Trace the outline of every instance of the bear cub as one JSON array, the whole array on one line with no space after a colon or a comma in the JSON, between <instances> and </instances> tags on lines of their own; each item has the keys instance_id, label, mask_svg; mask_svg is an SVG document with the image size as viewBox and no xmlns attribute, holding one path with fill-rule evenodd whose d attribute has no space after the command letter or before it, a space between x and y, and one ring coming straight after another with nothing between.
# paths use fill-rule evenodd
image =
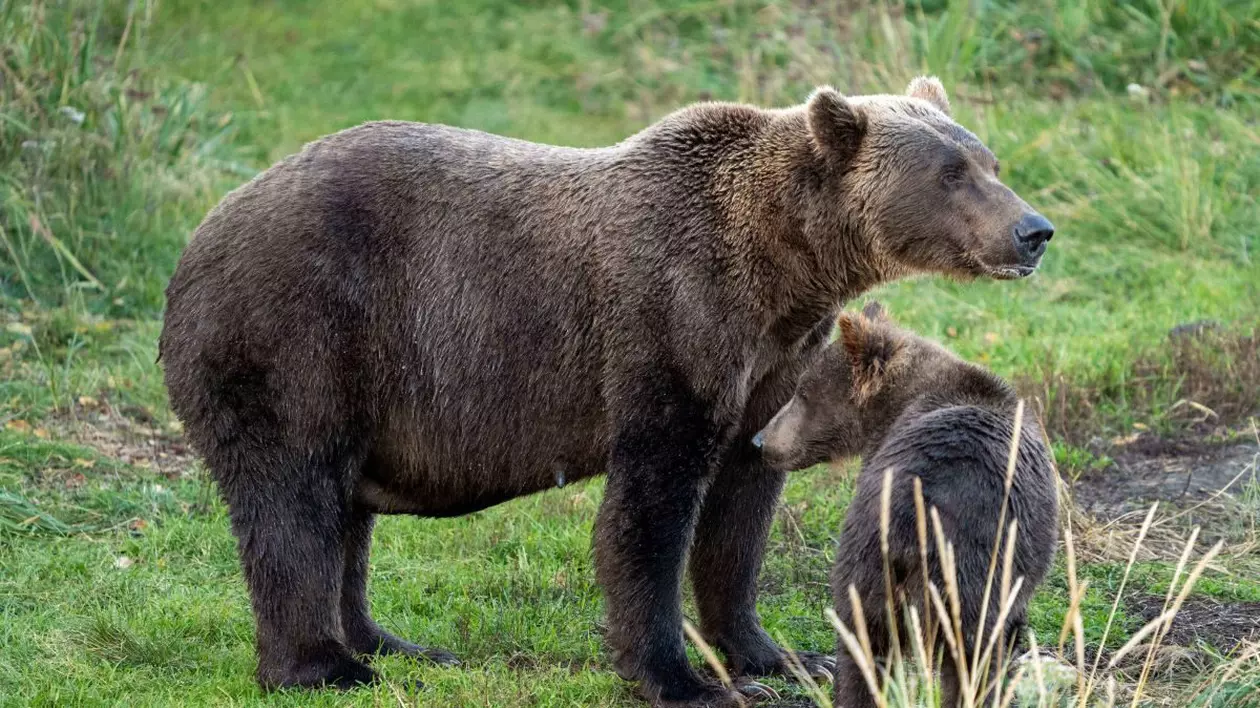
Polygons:
<instances>
[{"instance_id":1,"label":"bear cub","mask_svg":"<svg viewBox=\"0 0 1260 708\"><path fill-rule=\"evenodd\" d=\"M965 655L969 663L977 640L986 652L1000 614L1004 553L999 553L982 632L977 631L1006 492L1008 462L1018 400L1013 390L1003 379L892 323L879 303L871 303L860 313L843 313L838 320L840 337L823 352L800 381L794 396L753 440L769 464L781 469L796 469L853 455L864 457L855 495L846 517L831 581L836 611L847 628L855 628L849 587L856 588L875 659L887 658L895 638L907 652L906 608L914 605L922 622L940 617L927 598L925 578L935 585L944 603L950 603L929 511L925 553L920 550L915 480L921 483L924 509L936 509L945 539L952 543ZM998 655L1009 656L1023 630L1028 602L1052 562L1058 535L1057 475L1041 425L1030 415L1024 416L1003 528L1017 527L1009 589L1023 578L1003 625L989 665L998 667ZM857 664L842 643L838 650L838 671L835 684L836 707L861 708L876 706ZM935 634L944 707L958 705L960 690L959 668L938 630ZM892 469L888 564L897 627L889 628L885 571L881 545L881 499L887 470ZM1000 547L1005 552L1010 532L1004 532Z\"/></svg>"}]
</instances>

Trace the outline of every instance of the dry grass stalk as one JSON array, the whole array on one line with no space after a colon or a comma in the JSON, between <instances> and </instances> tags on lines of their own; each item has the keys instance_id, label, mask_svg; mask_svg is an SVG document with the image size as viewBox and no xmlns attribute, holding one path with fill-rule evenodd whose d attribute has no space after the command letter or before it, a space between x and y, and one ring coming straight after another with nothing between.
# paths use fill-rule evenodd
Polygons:
<instances>
[{"instance_id":1,"label":"dry grass stalk","mask_svg":"<svg viewBox=\"0 0 1260 708\"><path fill-rule=\"evenodd\" d=\"M844 648L858 666L872 696L880 708L888 708L882 692L877 681L876 670L873 656L863 648L862 642L843 623L833 609L828 608L825 612L839 635ZM865 626L861 619L861 602L856 593L855 587L850 586L850 597L856 607L854 617L855 625Z\"/></svg>"},{"instance_id":2,"label":"dry grass stalk","mask_svg":"<svg viewBox=\"0 0 1260 708\"><path fill-rule=\"evenodd\" d=\"M1012 488L1024 411L1024 402L1021 398L1017 402L1011 439L1005 473L1003 500L999 511L996 536L994 540L987 571L985 587L980 609L980 615L977 627L985 628L989 602L992 592L999 552L1002 545L1002 536L1008 511L1011 490ZM971 660L977 676L987 677L990 673L983 670L980 661L980 642L976 641Z\"/></svg>"},{"instance_id":3,"label":"dry grass stalk","mask_svg":"<svg viewBox=\"0 0 1260 708\"><path fill-rule=\"evenodd\" d=\"M1149 531L1158 507L1158 503L1151 506L1145 518L1131 552L1122 577L1121 582L1115 594L1111 610L1104 628L1100 645L1105 646L1133 567L1137 560L1138 554L1144 539ZM1102 653L1098 652L1091 668L1085 693L1085 697L1089 696L1097 683L1097 674L1101 659Z\"/></svg>"},{"instance_id":4,"label":"dry grass stalk","mask_svg":"<svg viewBox=\"0 0 1260 708\"><path fill-rule=\"evenodd\" d=\"M723 685L729 688L733 685L730 676L722 662L718 658L713 650L691 623L684 619L683 624L684 631L697 648L706 662L713 670Z\"/></svg>"},{"instance_id":5,"label":"dry grass stalk","mask_svg":"<svg viewBox=\"0 0 1260 708\"><path fill-rule=\"evenodd\" d=\"M1212 677L1202 683L1192 692L1191 696L1194 705L1208 706L1217 705L1213 700L1221 690L1238 676L1245 672L1250 677L1255 678L1253 682L1256 687L1256 693L1260 693L1260 641L1247 642L1244 648L1237 657L1218 669Z\"/></svg>"},{"instance_id":6,"label":"dry grass stalk","mask_svg":"<svg viewBox=\"0 0 1260 708\"><path fill-rule=\"evenodd\" d=\"M896 609L896 588L892 579L889 538L891 523L891 504L894 469L890 467L884 472L881 494L880 519L880 542L885 590L885 608L887 627L894 628L898 626L899 620ZM889 635L891 643L890 661L894 663L900 660L901 652L899 632L890 630Z\"/></svg>"},{"instance_id":7,"label":"dry grass stalk","mask_svg":"<svg viewBox=\"0 0 1260 708\"><path fill-rule=\"evenodd\" d=\"M1175 568L1173 578L1169 585L1161 612L1161 616L1168 612L1173 598L1173 593L1188 561L1198 537L1200 528L1196 527L1192 532L1186 543L1182 553ZM1139 691L1145 684L1149 675L1149 669L1154 663L1156 649L1172 624L1160 625L1162 630L1158 632L1149 649L1138 680ZM1136 708L1136 694L1131 707Z\"/></svg>"},{"instance_id":8,"label":"dry grass stalk","mask_svg":"<svg viewBox=\"0 0 1260 708\"><path fill-rule=\"evenodd\" d=\"M1224 542L1218 541L1200 560L1193 569L1173 602L1172 607L1150 622L1131 638L1114 656L1110 664L1114 666L1146 636L1155 629L1166 624L1169 626L1200 576L1208 564L1220 551Z\"/></svg>"},{"instance_id":9,"label":"dry grass stalk","mask_svg":"<svg viewBox=\"0 0 1260 708\"><path fill-rule=\"evenodd\" d=\"M908 611L908 620L910 627L910 641L919 669L921 684L925 693L923 700L928 705L934 705L935 686L932 670L933 663L929 657L929 648L934 655L935 644L927 643L929 639L923 625L917 608L911 606ZM925 603L925 609L931 606Z\"/></svg>"},{"instance_id":10,"label":"dry grass stalk","mask_svg":"<svg viewBox=\"0 0 1260 708\"><path fill-rule=\"evenodd\" d=\"M929 590L931 583L928 559L927 515L923 493L922 480L916 476L914 480L914 496L916 516L916 528L918 544L920 565L924 597L922 606L927 614L923 619L925 632L923 636L924 644L928 647L936 647L937 624L930 610L931 606L931 600ZM930 672L932 668L931 662L925 662L923 670Z\"/></svg>"}]
</instances>

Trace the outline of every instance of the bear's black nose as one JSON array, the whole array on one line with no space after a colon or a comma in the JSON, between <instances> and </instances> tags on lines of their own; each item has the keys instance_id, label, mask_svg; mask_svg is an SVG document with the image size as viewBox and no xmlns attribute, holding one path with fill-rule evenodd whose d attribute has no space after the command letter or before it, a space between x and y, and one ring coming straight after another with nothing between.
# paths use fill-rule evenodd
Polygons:
<instances>
[{"instance_id":1,"label":"bear's black nose","mask_svg":"<svg viewBox=\"0 0 1260 708\"><path fill-rule=\"evenodd\" d=\"M1039 258L1045 251L1047 242L1054 236L1054 225L1042 215L1035 213L1031 213L1022 217L1015 227L1014 234L1017 249L1021 257L1026 261L1033 261Z\"/></svg>"}]
</instances>

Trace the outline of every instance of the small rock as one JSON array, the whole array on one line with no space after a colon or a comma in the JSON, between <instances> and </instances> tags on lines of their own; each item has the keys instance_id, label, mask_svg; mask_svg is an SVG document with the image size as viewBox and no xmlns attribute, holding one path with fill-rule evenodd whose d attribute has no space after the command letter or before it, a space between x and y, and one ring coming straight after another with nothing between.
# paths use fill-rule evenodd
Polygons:
<instances>
[{"instance_id":1,"label":"small rock","mask_svg":"<svg viewBox=\"0 0 1260 708\"><path fill-rule=\"evenodd\" d=\"M85 119L85 114L72 106L67 106L60 107L59 113L76 125L82 125Z\"/></svg>"},{"instance_id":2,"label":"small rock","mask_svg":"<svg viewBox=\"0 0 1260 708\"><path fill-rule=\"evenodd\" d=\"M1169 331L1168 337L1173 340L1198 338L1209 332L1216 331L1221 328L1220 322L1209 319L1203 319L1177 325Z\"/></svg>"},{"instance_id":3,"label":"small rock","mask_svg":"<svg viewBox=\"0 0 1260 708\"><path fill-rule=\"evenodd\" d=\"M1015 666L1025 668L1014 688L1017 705L1037 705L1052 706L1063 705L1062 701L1072 696L1077 685L1077 668L1054 657L1043 654L1034 656L1029 652L1015 660ZM1043 692L1047 701L1040 700Z\"/></svg>"},{"instance_id":4,"label":"small rock","mask_svg":"<svg viewBox=\"0 0 1260 708\"><path fill-rule=\"evenodd\" d=\"M136 561L124 555L116 558L114 562L114 568L125 570L133 566Z\"/></svg>"}]
</instances>

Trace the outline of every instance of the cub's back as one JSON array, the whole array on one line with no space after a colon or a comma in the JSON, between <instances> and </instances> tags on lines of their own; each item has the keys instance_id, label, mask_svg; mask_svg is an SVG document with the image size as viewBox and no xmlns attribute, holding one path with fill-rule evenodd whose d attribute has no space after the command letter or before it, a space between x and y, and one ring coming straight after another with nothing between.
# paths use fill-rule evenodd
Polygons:
<instances>
[{"instance_id":1,"label":"cub's back","mask_svg":"<svg viewBox=\"0 0 1260 708\"><path fill-rule=\"evenodd\" d=\"M894 537L916 547L905 550L917 556L913 479L921 479L925 506L936 508L946 535L955 546L960 574L985 576L1004 497L1008 460L1014 426L1013 412L976 405L949 405L926 412L911 410L901 416L879 448L864 461L856 503L866 507L865 516L877 520L885 470L891 467L895 472ZM1057 481L1051 454L1039 423L1027 416L1022 426L1006 520L1019 522L1015 569L1031 586L1040 580L1053 557L1058 527Z\"/></svg>"}]
</instances>

